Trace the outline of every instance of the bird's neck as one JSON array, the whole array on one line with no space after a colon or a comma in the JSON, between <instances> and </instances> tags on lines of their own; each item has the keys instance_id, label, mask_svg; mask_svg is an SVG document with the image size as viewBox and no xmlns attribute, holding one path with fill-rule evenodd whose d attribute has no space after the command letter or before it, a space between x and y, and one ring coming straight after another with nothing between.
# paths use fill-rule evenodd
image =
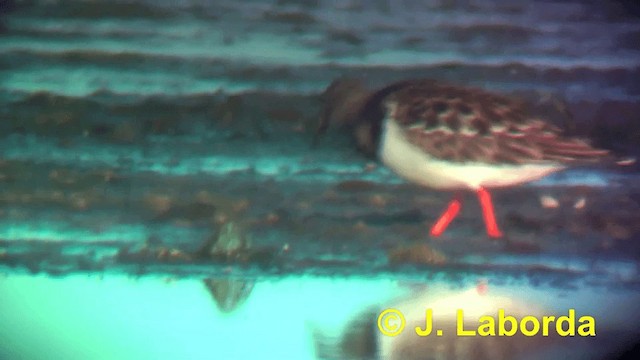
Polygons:
<instances>
[{"instance_id":1,"label":"bird's neck","mask_svg":"<svg viewBox=\"0 0 640 360\"><path fill-rule=\"evenodd\" d=\"M406 86L409 82L399 82L380 89L370 94L363 103L358 113L357 119L352 126L354 138L358 149L372 158L376 156L381 141L383 122L387 114L387 110L384 103L388 95L402 87Z\"/></svg>"}]
</instances>

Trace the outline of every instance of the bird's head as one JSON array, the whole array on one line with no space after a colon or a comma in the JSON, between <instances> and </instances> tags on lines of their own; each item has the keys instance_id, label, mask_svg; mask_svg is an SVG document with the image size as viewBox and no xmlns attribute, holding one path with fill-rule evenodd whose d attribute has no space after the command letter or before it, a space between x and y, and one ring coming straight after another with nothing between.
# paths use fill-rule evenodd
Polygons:
<instances>
[{"instance_id":1,"label":"bird's head","mask_svg":"<svg viewBox=\"0 0 640 360\"><path fill-rule=\"evenodd\" d=\"M340 128L352 125L358 120L358 116L367 99L369 92L360 80L347 78L334 80L321 95L321 99L323 107L322 112L320 116L318 128L314 138L314 142L332 126Z\"/></svg>"}]
</instances>

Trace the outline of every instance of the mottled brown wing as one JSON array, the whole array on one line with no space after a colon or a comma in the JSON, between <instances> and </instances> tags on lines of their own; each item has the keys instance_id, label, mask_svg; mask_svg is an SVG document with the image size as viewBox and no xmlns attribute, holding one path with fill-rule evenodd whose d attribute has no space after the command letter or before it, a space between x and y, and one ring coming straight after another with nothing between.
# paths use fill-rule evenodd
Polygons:
<instances>
[{"instance_id":1,"label":"mottled brown wing","mask_svg":"<svg viewBox=\"0 0 640 360\"><path fill-rule=\"evenodd\" d=\"M460 162L504 163L519 164L551 161L565 163L575 161L589 161L598 159L607 154L605 150L595 149L582 140L562 137L560 129L539 119L528 117L521 102L482 90L426 82L409 84L388 96L387 101L396 105L392 118L404 128L408 140L436 158Z\"/></svg>"}]
</instances>

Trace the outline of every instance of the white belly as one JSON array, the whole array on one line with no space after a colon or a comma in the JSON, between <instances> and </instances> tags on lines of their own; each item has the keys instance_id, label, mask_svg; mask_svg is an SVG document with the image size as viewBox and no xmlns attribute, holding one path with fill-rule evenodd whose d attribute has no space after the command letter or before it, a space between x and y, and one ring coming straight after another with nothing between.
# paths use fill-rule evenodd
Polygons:
<instances>
[{"instance_id":1,"label":"white belly","mask_svg":"<svg viewBox=\"0 0 640 360\"><path fill-rule=\"evenodd\" d=\"M482 186L487 188L508 186L537 180L553 172L563 170L563 166L556 164L537 164L515 165L510 164L500 165L474 162L456 163L435 159L407 141L400 126L393 121L384 119L379 156L384 164L400 176L412 182L436 189L457 189L464 188L477 189Z\"/></svg>"}]
</instances>

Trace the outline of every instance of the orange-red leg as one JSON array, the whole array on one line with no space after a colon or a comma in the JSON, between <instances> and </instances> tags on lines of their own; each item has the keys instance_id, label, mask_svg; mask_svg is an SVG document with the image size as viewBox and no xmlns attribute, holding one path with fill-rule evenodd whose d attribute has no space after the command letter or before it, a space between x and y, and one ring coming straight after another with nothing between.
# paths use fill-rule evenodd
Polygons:
<instances>
[{"instance_id":1,"label":"orange-red leg","mask_svg":"<svg viewBox=\"0 0 640 360\"><path fill-rule=\"evenodd\" d=\"M487 234L491 237L498 238L503 236L502 232L500 231L496 222L493 204L489 192L485 189L481 187L477 191L477 193L481 206Z\"/></svg>"},{"instance_id":2,"label":"orange-red leg","mask_svg":"<svg viewBox=\"0 0 640 360\"><path fill-rule=\"evenodd\" d=\"M449 204L446 210L436 222L435 222L430 231L430 235L436 237L441 235L446 229L451 222L458 214L461 208L461 202L457 199L453 199Z\"/></svg>"}]
</instances>

